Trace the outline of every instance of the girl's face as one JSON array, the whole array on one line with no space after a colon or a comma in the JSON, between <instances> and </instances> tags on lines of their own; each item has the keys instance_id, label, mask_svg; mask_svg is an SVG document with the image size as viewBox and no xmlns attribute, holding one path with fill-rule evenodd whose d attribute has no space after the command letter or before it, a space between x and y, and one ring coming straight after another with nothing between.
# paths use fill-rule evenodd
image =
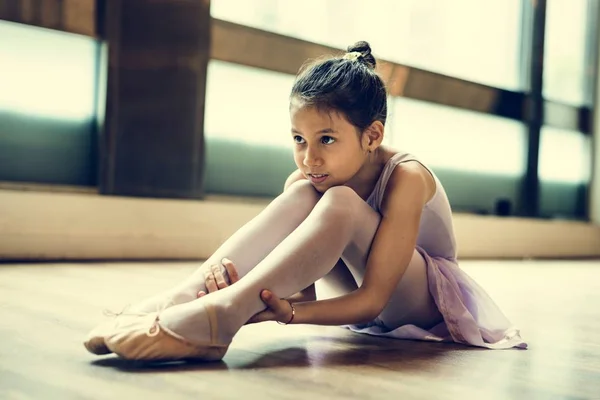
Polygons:
<instances>
[{"instance_id":1,"label":"girl's face","mask_svg":"<svg viewBox=\"0 0 600 400\"><path fill-rule=\"evenodd\" d=\"M331 187L343 185L356 175L366 162L367 158L367 151L361 147L361 142L355 126L348 122L343 115L337 112L323 112L309 106L304 106L297 101L293 101L290 108L291 124L292 128L291 133L294 144L294 160L299 169L321 194Z\"/></svg>"}]
</instances>

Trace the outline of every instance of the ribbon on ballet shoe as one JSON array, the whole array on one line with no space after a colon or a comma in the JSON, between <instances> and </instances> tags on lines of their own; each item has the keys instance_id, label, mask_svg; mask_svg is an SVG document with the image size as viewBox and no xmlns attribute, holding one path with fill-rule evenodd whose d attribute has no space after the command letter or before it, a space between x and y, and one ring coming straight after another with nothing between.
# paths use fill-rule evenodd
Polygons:
<instances>
[{"instance_id":1,"label":"ribbon on ballet shoe","mask_svg":"<svg viewBox=\"0 0 600 400\"><path fill-rule=\"evenodd\" d=\"M156 311L152 312L126 312L131 306L131 304L126 305L120 312L115 312L108 309L104 309L103 312L104 315L110 317L118 317L122 315L135 316L143 316L155 313L159 314L167 308L168 308L176 304L172 298L169 301L165 302L161 305L157 305Z\"/></svg>"},{"instance_id":2,"label":"ribbon on ballet shoe","mask_svg":"<svg viewBox=\"0 0 600 400\"><path fill-rule=\"evenodd\" d=\"M158 315L146 333L147 336L149 337L153 337L159 334L160 332L160 326L158 323Z\"/></svg>"},{"instance_id":3,"label":"ribbon on ballet shoe","mask_svg":"<svg viewBox=\"0 0 600 400\"><path fill-rule=\"evenodd\" d=\"M109 309L105 309L103 310L103 314L108 317L117 317L124 314L126 310L130 307L130 305L126 305L120 312L115 312Z\"/></svg>"},{"instance_id":4,"label":"ribbon on ballet shoe","mask_svg":"<svg viewBox=\"0 0 600 400\"><path fill-rule=\"evenodd\" d=\"M107 309L103 309L103 314L108 317L118 317L124 315L139 316L143 316L149 314L148 312L127 312L127 309L129 309L131 305L127 305L119 312L115 312L111 310Z\"/></svg>"},{"instance_id":5,"label":"ribbon on ballet shoe","mask_svg":"<svg viewBox=\"0 0 600 400\"><path fill-rule=\"evenodd\" d=\"M162 304L159 308L159 306L157 306L156 315L156 317L148 330L146 334L147 336L152 337L157 335L160 333L159 316L164 310L174 305L175 305L174 301L172 298L171 300L167 302Z\"/></svg>"},{"instance_id":6,"label":"ribbon on ballet shoe","mask_svg":"<svg viewBox=\"0 0 600 400\"><path fill-rule=\"evenodd\" d=\"M127 312L127 309L131 306L129 305L125 306L120 312L114 312L105 308L104 315L113 317L126 316L138 316L142 317L147 316L152 314L156 314L156 318L154 320L152 324L148 329L147 336L152 337L158 335L160 331L160 327L158 323L159 319L159 315L166 309L176 304L174 302L171 298L170 300L156 307L156 311L152 312Z\"/></svg>"}]
</instances>

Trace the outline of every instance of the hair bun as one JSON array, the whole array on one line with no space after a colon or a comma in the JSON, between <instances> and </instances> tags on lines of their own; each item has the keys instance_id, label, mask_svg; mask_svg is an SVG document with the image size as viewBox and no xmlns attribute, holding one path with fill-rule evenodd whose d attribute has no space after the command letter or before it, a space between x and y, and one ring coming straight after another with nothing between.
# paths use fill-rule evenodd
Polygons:
<instances>
[{"instance_id":1,"label":"hair bun","mask_svg":"<svg viewBox=\"0 0 600 400\"><path fill-rule=\"evenodd\" d=\"M352 45L347 47L347 53L351 53L356 52L360 53L362 55L357 59L361 62L367 65L370 69L375 69L376 65L376 61L374 57L371 52L371 48L368 42L364 41L359 41Z\"/></svg>"}]
</instances>

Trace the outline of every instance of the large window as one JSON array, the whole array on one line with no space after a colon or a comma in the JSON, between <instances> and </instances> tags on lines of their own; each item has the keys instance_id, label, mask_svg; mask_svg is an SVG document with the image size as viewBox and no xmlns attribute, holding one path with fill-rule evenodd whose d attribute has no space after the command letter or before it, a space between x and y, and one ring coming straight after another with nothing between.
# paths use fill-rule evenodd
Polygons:
<instances>
[{"instance_id":1,"label":"large window","mask_svg":"<svg viewBox=\"0 0 600 400\"><path fill-rule=\"evenodd\" d=\"M507 89L521 89L523 85L521 70L521 44L522 8L520 0L483 1L479 0L375 0L368 2L361 0L316 0L294 1L266 0L212 0L211 12L214 17L314 42L343 48L359 40L369 41L377 57L436 72Z\"/></svg>"},{"instance_id":2,"label":"large window","mask_svg":"<svg viewBox=\"0 0 600 400\"><path fill-rule=\"evenodd\" d=\"M342 49L358 40L369 40L376 58L510 91L500 93L500 99L518 99L521 93L527 94L533 4L530 0L303 0L211 0L212 17ZM0 21L0 180L95 185L97 149L94 125L102 109L96 100L105 82L99 83L100 45L94 38ZM455 209L491 213L498 202L514 204L513 212L523 209L523 183L527 162L527 126L522 122L406 98L389 98L389 112L385 143L416 154L442 175ZM288 103L294 76L228 63L211 59L208 70L205 106L207 192L258 195L276 195L293 166ZM592 84L598 71L592 63L598 44L594 34L599 5L596 0L547 0L543 99L578 107L592 107ZM546 126L541 131L538 167L543 215L583 215L581 201L589 183L591 163L590 137L579 132L565 131ZM418 90L437 90L425 83ZM408 84L421 85L417 78ZM577 115L576 109L564 114ZM504 102L497 109L506 110ZM251 39L261 41L260 34Z\"/></svg>"}]
</instances>

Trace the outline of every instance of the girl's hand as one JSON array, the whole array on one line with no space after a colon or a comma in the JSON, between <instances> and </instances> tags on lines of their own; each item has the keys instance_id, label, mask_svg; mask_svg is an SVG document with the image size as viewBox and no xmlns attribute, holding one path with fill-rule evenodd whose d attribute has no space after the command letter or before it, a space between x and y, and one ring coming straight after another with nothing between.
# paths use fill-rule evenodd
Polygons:
<instances>
[{"instance_id":1,"label":"girl's hand","mask_svg":"<svg viewBox=\"0 0 600 400\"><path fill-rule=\"evenodd\" d=\"M250 324L268 321L275 321L286 324L292 321L293 313L293 309L291 303L284 299L280 299L273 295L272 291L266 290L261 291L261 298L266 305L267 309L254 315L246 324Z\"/></svg>"},{"instance_id":2,"label":"girl's hand","mask_svg":"<svg viewBox=\"0 0 600 400\"><path fill-rule=\"evenodd\" d=\"M215 292L239 281L239 276L232 261L224 257L221 262L225 268L230 281L229 285L221 271L220 265L212 265L210 269L205 272L205 285L208 292L209 293ZM204 291L199 291L196 297L200 298L208 294Z\"/></svg>"},{"instance_id":3,"label":"girl's hand","mask_svg":"<svg viewBox=\"0 0 600 400\"><path fill-rule=\"evenodd\" d=\"M286 324L292 321L293 313L293 309L290 301L283 299L279 299L268 290L261 291L261 299L267 307L265 310L254 315L246 324L249 324L268 321L276 321ZM232 261L224 257L221 264L225 267L230 283L228 284L223 274L219 265L212 265L210 269L205 272L205 283L208 293L204 291L199 291L197 297L202 297L210 293L215 292L239 281L239 276Z\"/></svg>"}]
</instances>

